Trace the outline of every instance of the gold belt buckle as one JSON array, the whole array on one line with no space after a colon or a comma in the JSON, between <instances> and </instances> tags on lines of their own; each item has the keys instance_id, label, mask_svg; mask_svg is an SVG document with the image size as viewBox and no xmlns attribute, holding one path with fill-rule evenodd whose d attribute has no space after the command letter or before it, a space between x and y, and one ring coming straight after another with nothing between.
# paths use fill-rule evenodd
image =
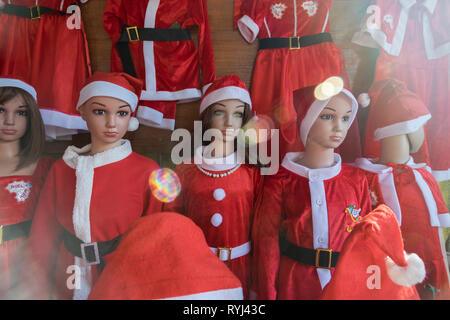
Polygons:
<instances>
[{"instance_id":1,"label":"gold belt buckle","mask_svg":"<svg viewBox=\"0 0 450 320\"><path fill-rule=\"evenodd\" d=\"M36 6L28 8L30 9L30 16L31 20L39 19L41 17L40 12L40 8L39 6ZM35 17L33 13L34 13L33 9L36 9L37 14Z\"/></svg>"},{"instance_id":2,"label":"gold belt buckle","mask_svg":"<svg viewBox=\"0 0 450 320\"><path fill-rule=\"evenodd\" d=\"M225 262L230 263L231 259L231 252L232 248L230 247L217 247L217 255L220 260L222 259L220 257L221 251L228 251L228 260Z\"/></svg>"},{"instance_id":3,"label":"gold belt buckle","mask_svg":"<svg viewBox=\"0 0 450 320\"><path fill-rule=\"evenodd\" d=\"M0 247L3 243L3 225L0 225Z\"/></svg>"},{"instance_id":4,"label":"gold belt buckle","mask_svg":"<svg viewBox=\"0 0 450 320\"><path fill-rule=\"evenodd\" d=\"M128 34L129 40L129 42L141 41L140 40L138 31L137 26L132 26L134 27L127 27L126 30ZM130 32L130 30L134 30L134 31L136 35L136 39L132 39Z\"/></svg>"},{"instance_id":5,"label":"gold belt buckle","mask_svg":"<svg viewBox=\"0 0 450 320\"><path fill-rule=\"evenodd\" d=\"M300 40L299 38L301 37L296 36L298 37L289 37L289 48L290 50L299 49L301 48L300 44ZM297 43L296 46L293 46L293 41L291 40L296 39Z\"/></svg>"},{"instance_id":6,"label":"gold belt buckle","mask_svg":"<svg viewBox=\"0 0 450 320\"><path fill-rule=\"evenodd\" d=\"M318 268L331 269L331 263L332 253L332 249L328 249L318 248L316 251L315 267ZM329 256L328 267L323 267L319 266L319 262L320 252L323 252L321 251L328 252Z\"/></svg>"}]
</instances>

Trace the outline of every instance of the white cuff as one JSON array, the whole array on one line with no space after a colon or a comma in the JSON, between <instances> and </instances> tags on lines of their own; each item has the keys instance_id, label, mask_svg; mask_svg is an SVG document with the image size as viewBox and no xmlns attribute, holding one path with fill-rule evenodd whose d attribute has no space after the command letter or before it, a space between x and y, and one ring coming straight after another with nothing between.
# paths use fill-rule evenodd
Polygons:
<instances>
[{"instance_id":1,"label":"white cuff","mask_svg":"<svg viewBox=\"0 0 450 320\"><path fill-rule=\"evenodd\" d=\"M259 32L259 28L257 24L248 16L244 14L237 22L237 24L241 34L247 42L252 43L254 42Z\"/></svg>"}]
</instances>

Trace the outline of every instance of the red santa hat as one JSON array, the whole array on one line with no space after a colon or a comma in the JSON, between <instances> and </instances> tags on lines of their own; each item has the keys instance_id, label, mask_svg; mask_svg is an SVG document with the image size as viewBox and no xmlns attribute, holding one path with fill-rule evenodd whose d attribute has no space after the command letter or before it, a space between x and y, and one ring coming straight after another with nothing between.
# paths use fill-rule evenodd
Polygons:
<instances>
[{"instance_id":1,"label":"red santa hat","mask_svg":"<svg viewBox=\"0 0 450 320\"><path fill-rule=\"evenodd\" d=\"M30 94L34 99L37 103L37 94L35 89L29 84L25 81L19 77L15 76L0 76L0 87L12 87L19 88Z\"/></svg>"},{"instance_id":2,"label":"red santa hat","mask_svg":"<svg viewBox=\"0 0 450 320\"><path fill-rule=\"evenodd\" d=\"M249 105L251 109L252 105L250 95L246 87L244 82L235 74L230 74L217 79L208 87L203 96L201 100L200 107L200 114L210 106L215 103L223 100L232 99L237 99Z\"/></svg>"},{"instance_id":3,"label":"red santa hat","mask_svg":"<svg viewBox=\"0 0 450 320\"><path fill-rule=\"evenodd\" d=\"M424 126L431 116L427 108L420 98L414 93L408 90L406 86L403 82L393 79L385 79L374 83L369 90L368 95L371 108L369 116L370 127L374 129L373 138L376 141L392 136L411 133Z\"/></svg>"},{"instance_id":4,"label":"red santa hat","mask_svg":"<svg viewBox=\"0 0 450 320\"><path fill-rule=\"evenodd\" d=\"M119 99L129 104L133 113L130 122L128 130L133 131L137 129L139 125L138 121L134 116L136 110L143 86L143 82L141 80L124 73L111 73L95 72L87 81L85 85L80 92L79 99L76 106L77 111L88 99L97 96L105 96Z\"/></svg>"},{"instance_id":5,"label":"red santa hat","mask_svg":"<svg viewBox=\"0 0 450 320\"><path fill-rule=\"evenodd\" d=\"M300 131L300 137L303 144L305 146L310 129L322 111L328 104L333 97L341 93L348 97L351 101L351 106L352 110L348 125L350 127L356 116L358 108L358 103L352 93L348 90L344 88L344 82L342 78L336 76L332 76L316 86L306 87L299 90L296 94L297 101L296 106L298 115Z\"/></svg>"},{"instance_id":6,"label":"red santa hat","mask_svg":"<svg viewBox=\"0 0 450 320\"><path fill-rule=\"evenodd\" d=\"M118 247L91 291L89 299L128 300L167 299L202 300L243 299L241 282L228 268L210 249L207 244L202 231L191 219L177 213L163 212L140 218L133 223L123 237Z\"/></svg>"},{"instance_id":7,"label":"red santa hat","mask_svg":"<svg viewBox=\"0 0 450 320\"><path fill-rule=\"evenodd\" d=\"M324 291L321 299L382 300L413 299L419 299L415 285L423 281L426 275L423 261L415 253L407 254L404 250L402 235L394 213L387 205L381 205L360 220L345 242L339 256L334 275Z\"/></svg>"}]
</instances>

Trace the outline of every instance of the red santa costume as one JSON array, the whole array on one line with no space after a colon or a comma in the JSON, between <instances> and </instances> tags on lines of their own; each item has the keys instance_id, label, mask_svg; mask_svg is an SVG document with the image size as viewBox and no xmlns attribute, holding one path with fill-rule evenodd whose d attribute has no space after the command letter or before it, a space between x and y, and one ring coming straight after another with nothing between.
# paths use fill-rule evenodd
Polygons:
<instances>
[{"instance_id":1,"label":"red santa costume","mask_svg":"<svg viewBox=\"0 0 450 320\"><path fill-rule=\"evenodd\" d=\"M445 249L441 227L450 227L450 217L438 185L431 172L430 168L424 163L416 164L411 156L405 164L378 164L376 159L360 158L355 161L355 165L365 171L370 186L373 205L383 203L389 206L395 213L402 232L406 251L417 253L425 263L427 274L425 281L416 286L422 299L430 299L434 297L440 299L450 299L450 288ZM414 94L406 90L404 85L394 80L385 80L374 84L379 90L379 95L374 98L370 115L373 120L375 131L375 138L381 139L392 136L411 133L422 127L429 117L428 111L422 101Z\"/></svg>"},{"instance_id":2,"label":"red santa costume","mask_svg":"<svg viewBox=\"0 0 450 320\"><path fill-rule=\"evenodd\" d=\"M104 27L112 39L113 46L111 56L111 71L123 71L139 78L145 80L145 88L142 92L136 118L142 123L149 126L174 130L176 103L197 100L202 96L202 90L215 79L214 59L208 19L206 0L141 0L132 2L123 0L108 0L103 17ZM194 42L190 38L189 29L198 26L198 51ZM201 68L203 89L200 82L199 72Z\"/></svg>"},{"instance_id":3,"label":"red santa costume","mask_svg":"<svg viewBox=\"0 0 450 320\"><path fill-rule=\"evenodd\" d=\"M302 113L294 103L294 91L306 87L316 85L331 76L340 76L348 83L342 51L332 41L330 33L329 16L333 1L329 0L320 1L254 0L243 1L240 14L243 16L237 22L238 27L244 39L251 43L259 36L260 46L256 59L253 74L251 90L252 100L256 114L263 114L272 116L282 129L282 135L283 139L280 143L280 160L286 151L293 150L298 151L300 142L294 140L299 138L295 129L297 113ZM347 161L352 161L361 154L358 128L356 121L352 127L345 142L340 151Z\"/></svg>"},{"instance_id":4,"label":"red santa costume","mask_svg":"<svg viewBox=\"0 0 450 320\"><path fill-rule=\"evenodd\" d=\"M345 242L340 254L335 273L332 279L325 289L321 299L328 300L418 300L419 296L414 286L425 278L425 267L423 262L415 253L407 254L404 250L402 235L395 216L390 208L385 205L381 205L361 219Z\"/></svg>"},{"instance_id":5,"label":"red santa costume","mask_svg":"<svg viewBox=\"0 0 450 320\"><path fill-rule=\"evenodd\" d=\"M38 162L36 167L32 175L16 175L0 177L0 264L1 268L0 277L0 299L9 299L14 297L10 295L10 290L15 288L18 282L18 270L20 270L28 235L36 204L47 174L54 160L47 158L42 158ZM26 91L37 101L37 95L35 89L31 86L23 81L15 78L2 78L0 80L0 87L15 87Z\"/></svg>"},{"instance_id":6,"label":"red santa costume","mask_svg":"<svg viewBox=\"0 0 450 320\"><path fill-rule=\"evenodd\" d=\"M78 94L86 80L90 75L90 64L87 43L79 8L75 6L79 1L51 0L5 0L4 12L0 16L0 74L10 74L22 77L35 88L38 93L38 103L46 129L46 136L53 139L76 134L79 129L87 130L86 124L75 109Z\"/></svg>"},{"instance_id":7,"label":"red santa costume","mask_svg":"<svg viewBox=\"0 0 450 320\"><path fill-rule=\"evenodd\" d=\"M297 163L297 159L302 157L304 153L287 153L277 174L266 177L261 199L258 203L255 213L252 235L254 241L252 290L256 292L256 299L319 299L323 289L331 279L338 256L344 242L350 233L356 221L371 210L367 180L361 170L341 163L341 157L335 153L333 166L327 168L311 169ZM311 127L330 99L318 100L314 98L313 87L302 89L304 97L309 97L309 103L305 100L304 113L300 115L300 134L304 144ZM349 124L355 119L358 106L356 100L348 90L341 89L352 101L352 113Z\"/></svg>"},{"instance_id":8,"label":"red santa costume","mask_svg":"<svg viewBox=\"0 0 450 320\"><path fill-rule=\"evenodd\" d=\"M381 48L376 65L374 82L384 79L397 79L406 83L408 88L419 96L428 108L432 117L426 129L426 142L415 156L416 161L427 162L431 166L433 174L438 181L445 181L450 179L450 148L448 134L450 130L448 116L448 108L450 101L450 35L448 31L450 27L448 16L450 9L450 2L443 0L426 0L422 1L410 0L403 0L389 1L379 0L362 30L355 34L353 41L364 46ZM369 157L376 157L378 153L377 147L370 138L374 130L373 124L367 123L364 156Z\"/></svg>"},{"instance_id":9,"label":"red santa costume","mask_svg":"<svg viewBox=\"0 0 450 320\"><path fill-rule=\"evenodd\" d=\"M91 150L91 144L81 148L71 146L67 148L62 158L56 162L50 171L38 204L30 235L29 248L26 258L27 271L22 272L23 292L29 292L31 298L50 299L86 299L101 270L113 255L122 235L133 221L141 216L160 211L161 203L153 197L148 182L150 174L159 168L154 161L133 152L129 140L122 140L121 145L90 156L85 154ZM77 108L90 98L96 96L107 96L126 101L134 111L137 105L139 91L137 85L131 82L128 75L106 74L96 73L88 82L81 92Z\"/></svg>"},{"instance_id":10,"label":"red santa costume","mask_svg":"<svg viewBox=\"0 0 450 320\"><path fill-rule=\"evenodd\" d=\"M175 170L180 179L182 190L176 200L165 207L166 211L180 212L190 218L203 230L207 242L211 249L221 260L225 262L242 283L245 298L247 297L250 279L251 245L250 236L254 205L262 179L259 171L256 167L252 167L240 162L237 151L223 158L204 158L201 146L195 152L194 162L180 164ZM252 106L250 96L243 82L232 76L225 76L216 80L207 90L200 105L200 113L213 104L226 99L238 99Z\"/></svg>"},{"instance_id":11,"label":"red santa costume","mask_svg":"<svg viewBox=\"0 0 450 320\"><path fill-rule=\"evenodd\" d=\"M149 299L176 300L238 300L243 298L241 284L235 275L212 253L207 244L202 230L191 220L177 213L163 212L140 218L134 222L124 236L114 256L103 272L89 296L90 300L145 300Z\"/></svg>"}]
</instances>

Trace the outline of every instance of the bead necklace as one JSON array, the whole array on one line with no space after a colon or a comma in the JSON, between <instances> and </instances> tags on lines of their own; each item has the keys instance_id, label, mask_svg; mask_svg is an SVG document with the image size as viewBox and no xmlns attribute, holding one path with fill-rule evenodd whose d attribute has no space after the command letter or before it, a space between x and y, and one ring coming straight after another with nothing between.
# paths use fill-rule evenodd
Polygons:
<instances>
[{"instance_id":1,"label":"bead necklace","mask_svg":"<svg viewBox=\"0 0 450 320\"><path fill-rule=\"evenodd\" d=\"M235 171L240 167L240 164L238 164L238 165L228 171L227 171L223 173L218 174L214 173L209 173L211 172L206 171L199 165L197 165L197 167L200 171L209 176L214 178L218 178L227 176L231 174Z\"/></svg>"}]
</instances>

